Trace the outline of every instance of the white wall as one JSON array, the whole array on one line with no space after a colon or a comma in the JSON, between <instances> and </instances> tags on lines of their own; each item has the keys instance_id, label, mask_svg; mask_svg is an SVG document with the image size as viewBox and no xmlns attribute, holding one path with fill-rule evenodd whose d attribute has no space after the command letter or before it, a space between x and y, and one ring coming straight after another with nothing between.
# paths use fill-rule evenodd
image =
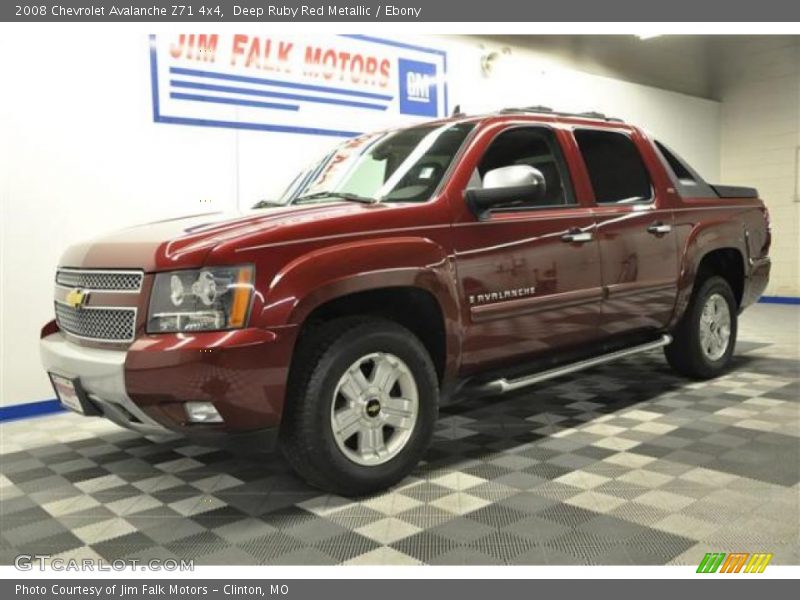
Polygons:
<instances>
[{"instance_id":1,"label":"white wall","mask_svg":"<svg viewBox=\"0 0 800 600\"><path fill-rule=\"evenodd\" d=\"M84 27L80 36L71 28L50 29L48 36L33 36L27 29L7 27L0 37L0 81L4 83L0 101L0 261L0 406L51 398L52 393L38 359L38 330L52 315L52 277L60 254L67 245L116 228L165 217L211 210L233 210L279 189L294 171L336 142L330 138L153 124L151 111L147 36L119 28ZM480 76L478 42L465 37L427 39L426 44L449 49L451 106L459 102L465 111L493 110L501 106L543 104L570 110L597 109L647 127L684 155L709 179L717 179L719 164L719 108L718 103L583 73L522 49L513 49L511 64L490 80Z\"/></svg>"},{"instance_id":2,"label":"white wall","mask_svg":"<svg viewBox=\"0 0 800 600\"><path fill-rule=\"evenodd\" d=\"M490 111L502 107L544 105L567 111L597 111L632 122L647 129L681 153L704 177L713 180L719 176L719 103L686 95L597 75L589 74L576 69L572 61L519 47L511 47L511 54L502 58L495 74L488 78L482 76L479 67L480 55L488 51L500 50L504 47L487 44L481 49L476 40L460 35L454 41L460 58L453 60L455 99L466 112Z\"/></svg>"},{"instance_id":3,"label":"white wall","mask_svg":"<svg viewBox=\"0 0 800 600\"><path fill-rule=\"evenodd\" d=\"M721 178L726 183L756 186L770 211L773 230L773 242L771 253L773 264L767 295L800 296L799 245L800 237L800 190L798 186L798 149L800 145L800 38L793 36L760 37L725 41L721 50L719 92L722 101L721 124Z\"/></svg>"}]
</instances>

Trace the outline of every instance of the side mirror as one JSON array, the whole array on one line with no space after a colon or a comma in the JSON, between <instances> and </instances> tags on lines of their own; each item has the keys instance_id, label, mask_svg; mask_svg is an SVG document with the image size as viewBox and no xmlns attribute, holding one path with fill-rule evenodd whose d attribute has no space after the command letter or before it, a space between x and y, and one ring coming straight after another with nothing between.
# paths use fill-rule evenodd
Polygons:
<instances>
[{"instance_id":1,"label":"side mirror","mask_svg":"<svg viewBox=\"0 0 800 600\"><path fill-rule=\"evenodd\" d=\"M543 198L546 191L546 183L543 174L537 169L528 165L512 165L495 169L486 173L483 179L483 187L474 189L468 189L465 194L467 204L471 211L480 219L484 219L492 208L535 202Z\"/></svg>"}]
</instances>

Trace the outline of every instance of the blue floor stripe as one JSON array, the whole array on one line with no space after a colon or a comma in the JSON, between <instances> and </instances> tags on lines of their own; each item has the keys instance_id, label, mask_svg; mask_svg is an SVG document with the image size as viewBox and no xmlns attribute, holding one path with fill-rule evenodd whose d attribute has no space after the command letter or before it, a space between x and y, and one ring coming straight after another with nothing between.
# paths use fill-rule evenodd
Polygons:
<instances>
[{"instance_id":1,"label":"blue floor stripe","mask_svg":"<svg viewBox=\"0 0 800 600\"><path fill-rule=\"evenodd\" d=\"M0 407L0 422L18 420L58 413L66 411L57 399L41 401Z\"/></svg>"},{"instance_id":2,"label":"blue floor stripe","mask_svg":"<svg viewBox=\"0 0 800 600\"><path fill-rule=\"evenodd\" d=\"M800 305L800 297L778 296L763 296L759 299L759 303L774 304Z\"/></svg>"}]
</instances>

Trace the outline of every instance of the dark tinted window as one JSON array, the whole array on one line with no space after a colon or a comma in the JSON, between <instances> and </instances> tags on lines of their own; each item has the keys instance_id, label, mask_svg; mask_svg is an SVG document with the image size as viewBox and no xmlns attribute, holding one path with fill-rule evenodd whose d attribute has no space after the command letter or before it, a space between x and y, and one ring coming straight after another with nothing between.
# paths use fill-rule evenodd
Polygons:
<instances>
[{"instance_id":1,"label":"dark tinted window","mask_svg":"<svg viewBox=\"0 0 800 600\"><path fill-rule=\"evenodd\" d=\"M514 204L513 208L530 208L573 204L574 200L565 161L559 145L552 131L544 128L515 128L499 134L492 142L482 159L469 184L469 188L480 188L484 177L490 170L513 165L529 165L539 170L545 178L546 188L544 197L535 201L526 202L523 198L520 202Z\"/></svg>"},{"instance_id":2,"label":"dark tinted window","mask_svg":"<svg viewBox=\"0 0 800 600\"><path fill-rule=\"evenodd\" d=\"M703 179L683 158L661 142L654 141L657 152L662 160L662 164L681 195L685 198L719 198L718 194Z\"/></svg>"},{"instance_id":3,"label":"dark tinted window","mask_svg":"<svg viewBox=\"0 0 800 600\"><path fill-rule=\"evenodd\" d=\"M627 135L615 132L592 130L576 130L575 136L587 167L597 203L631 203L651 199L651 183L646 168L634 143Z\"/></svg>"}]
</instances>

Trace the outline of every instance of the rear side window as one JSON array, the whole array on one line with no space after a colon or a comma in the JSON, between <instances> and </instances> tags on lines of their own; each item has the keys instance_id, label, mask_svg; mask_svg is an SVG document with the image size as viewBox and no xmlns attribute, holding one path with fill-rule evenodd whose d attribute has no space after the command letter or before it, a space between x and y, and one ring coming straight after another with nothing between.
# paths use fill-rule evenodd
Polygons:
<instances>
[{"instance_id":1,"label":"rear side window","mask_svg":"<svg viewBox=\"0 0 800 600\"><path fill-rule=\"evenodd\" d=\"M601 204L616 203L631 203L649 201L652 195L652 188L648 172L634 143L628 136L618 132L591 130L576 130L575 137L587 168L597 203Z\"/></svg>"},{"instance_id":2,"label":"rear side window","mask_svg":"<svg viewBox=\"0 0 800 600\"><path fill-rule=\"evenodd\" d=\"M676 155L675 155L660 142L655 141L655 145L666 161L676 177L682 183L691 185L696 183L695 177Z\"/></svg>"},{"instance_id":3,"label":"rear side window","mask_svg":"<svg viewBox=\"0 0 800 600\"><path fill-rule=\"evenodd\" d=\"M719 198L717 194L692 167L688 162L660 141L654 140L654 144L666 170L682 197L687 198Z\"/></svg>"}]
</instances>

